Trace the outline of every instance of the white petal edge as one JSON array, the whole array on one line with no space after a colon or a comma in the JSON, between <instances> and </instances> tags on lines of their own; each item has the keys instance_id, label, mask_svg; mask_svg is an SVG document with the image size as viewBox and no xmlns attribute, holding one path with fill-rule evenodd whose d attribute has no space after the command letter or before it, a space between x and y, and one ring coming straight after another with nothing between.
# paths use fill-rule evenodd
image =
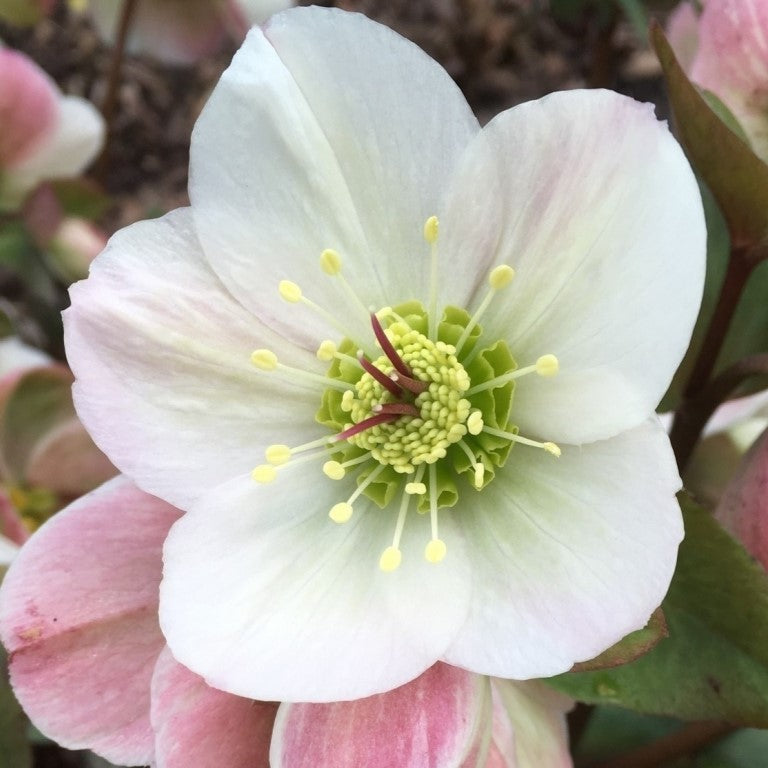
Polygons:
<instances>
[{"instance_id":1,"label":"white petal edge","mask_svg":"<svg viewBox=\"0 0 768 768\"><path fill-rule=\"evenodd\" d=\"M497 677L524 679L546 677L567 671L574 663L592 658L629 633L644 626L665 595L675 567L678 546L683 536L682 516L674 494L681 485L667 436L655 419L611 439L584 446L565 446L559 459L521 445L514 448L502 472L475 498L460 510L474 579L470 616L444 658L449 663Z\"/></svg>"}]
</instances>

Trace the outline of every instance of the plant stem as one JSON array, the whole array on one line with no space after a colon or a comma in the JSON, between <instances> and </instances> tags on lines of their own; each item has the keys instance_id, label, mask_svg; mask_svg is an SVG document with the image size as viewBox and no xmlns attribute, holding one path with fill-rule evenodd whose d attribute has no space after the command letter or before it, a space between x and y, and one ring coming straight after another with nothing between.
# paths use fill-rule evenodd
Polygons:
<instances>
[{"instance_id":1,"label":"plant stem","mask_svg":"<svg viewBox=\"0 0 768 768\"><path fill-rule=\"evenodd\" d=\"M642 746L630 752L609 759L603 762L592 764L591 768L657 768L674 759L694 755L710 744L718 741L736 729L729 724L718 721L704 721L691 723L657 741Z\"/></svg>"},{"instance_id":2,"label":"plant stem","mask_svg":"<svg viewBox=\"0 0 768 768\"><path fill-rule=\"evenodd\" d=\"M101 184L105 185L109 169L109 153L111 141L113 137L113 123L115 110L120 83L126 41L138 0L124 0L111 59L105 98L101 109L105 124L105 144L96 166L96 175Z\"/></svg>"},{"instance_id":3,"label":"plant stem","mask_svg":"<svg viewBox=\"0 0 768 768\"><path fill-rule=\"evenodd\" d=\"M715 311L711 319L695 364L682 396L682 403L676 414L670 434L670 438L680 471L684 470L694 447L706 422L702 422L697 409L697 398L709 381L721 350L744 288L753 270L759 261L749 258L749 249L741 247L734 247L731 253L727 271L723 282Z\"/></svg>"}]
</instances>

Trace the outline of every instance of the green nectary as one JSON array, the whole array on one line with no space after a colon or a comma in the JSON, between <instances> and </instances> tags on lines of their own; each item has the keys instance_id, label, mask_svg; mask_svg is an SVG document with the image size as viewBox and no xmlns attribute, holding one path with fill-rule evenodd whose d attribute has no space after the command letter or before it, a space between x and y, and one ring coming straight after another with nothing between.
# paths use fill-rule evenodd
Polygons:
<instances>
[{"instance_id":1,"label":"green nectary","mask_svg":"<svg viewBox=\"0 0 768 768\"><path fill-rule=\"evenodd\" d=\"M469 413L479 410L484 425L516 434L518 429L509 422L515 381L467 396L467 389L515 370L517 366L504 340L476 350L482 328L475 324L457 356L450 354L470 322L470 315L463 309L447 306L437 327L437 344L427 340L428 316L422 305L414 300L378 314L389 324L391 340L400 356L409 364L416 378L430 383L428 390L409 399L423 415L432 414L438 423L432 430L424 429L424 418L404 414L395 421L370 428L338 444L333 458L343 463L371 452L377 462L369 464L358 476L357 483L361 485L373 470L381 472L363 493L384 509L402 486L404 473L411 472L421 463L435 463L438 507L451 507L458 501L459 487L475 490L473 466L459 439L485 468L479 491L492 480L496 470L504 465L513 442L481 431L476 436L463 429ZM393 396L353 361L336 358L327 373L330 378L355 385L354 392L345 394L331 387L324 391L316 419L337 434L373 415L373 405L391 402ZM354 358L358 352L355 343L345 338L338 346L338 351ZM387 375L393 366L385 355L372 362ZM425 513L430 507L429 489L418 501L418 510Z\"/></svg>"}]
</instances>

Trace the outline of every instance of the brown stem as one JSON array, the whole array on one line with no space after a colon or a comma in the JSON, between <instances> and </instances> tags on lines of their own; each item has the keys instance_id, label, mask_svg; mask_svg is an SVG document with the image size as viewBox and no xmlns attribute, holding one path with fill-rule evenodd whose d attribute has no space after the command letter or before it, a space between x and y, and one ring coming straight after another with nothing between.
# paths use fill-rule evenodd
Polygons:
<instances>
[{"instance_id":1,"label":"brown stem","mask_svg":"<svg viewBox=\"0 0 768 768\"><path fill-rule=\"evenodd\" d=\"M109 169L109 154L110 144L113 137L113 125L114 115L121 78L121 74L126 41L138 0L124 0L111 60L106 93L101 112L105 122L105 144L96 166L95 174L101 184L105 185Z\"/></svg>"},{"instance_id":2,"label":"brown stem","mask_svg":"<svg viewBox=\"0 0 768 768\"><path fill-rule=\"evenodd\" d=\"M613 757L605 761L591 764L591 768L658 768L668 762L681 757L695 755L708 745L717 741L736 729L729 724L717 721L704 721L691 723L653 743L645 745L625 754Z\"/></svg>"},{"instance_id":3,"label":"brown stem","mask_svg":"<svg viewBox=\"0 0 768 768\"><path fill-rule=\"evenodd\" d=\"M709 379L726 336L732 319L747 281L758 261L747 258L746 250L734 248L731 254L727 271L721 289L716 308L711 320L695 365L686 387L684 397L694 396L700 391Z\"/></svg>"},{"instance_id":4,"label":"brown stem","mask_svg":"<svg viewBox=\"0 0 768 768\"><path fill-rule=\"evenodd\" d=\"M702 421L702 414L697 412L699 396L709 381L739 302L744 288L754 268L760 261L750 258L749 248L735 247L731 253L727 271L723 282L715 311L711 319L695 364L682 396L682 403L676 414L670 434L670 438L681 473L707 420Z\"/></svg>"},{"instance_id":5,"label":"brown stem","mask_svg":"<svg viewBox=\"0 0 768 768\"><path fill-rule=\"evenodd\" d=\"M684 402L677 413L670 434L670 439L674 447L680 471L683 471L689 460L697 441L707 422L718 406L727 400L745 380L758 375L768 375L768 353L746 357L728 368L716 377L694 397Z\"/></svg>"}]
</instances>

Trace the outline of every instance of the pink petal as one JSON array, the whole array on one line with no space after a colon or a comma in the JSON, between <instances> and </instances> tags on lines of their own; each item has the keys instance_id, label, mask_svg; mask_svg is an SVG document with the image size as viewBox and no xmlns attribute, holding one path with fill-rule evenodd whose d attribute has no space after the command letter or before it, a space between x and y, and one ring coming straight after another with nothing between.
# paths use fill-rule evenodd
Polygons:
<instances>
[{"instance_id":1,"label":"pink petal","mask_svg":"<svg viewBox=\"0 0 768 768\"><path fill-rule=\"evenodd\" d=\"M278 704L254 701L229 694L208 686L203 679L175 661L167 647L158 658L152 682L152 696L151 717L156 736L156 768L188 768L192 766L215 766L219 768L269 768L269 745Z\"/></svg>"},{"instance_id":2,"label":"pink petal","mask_svg":"<svg viewBox=\"0 0 768 768\"><path fill-rule=\"evenodd\" d=\"M15 693L35 725L45 734L68 748L90 748L114 762L137 765L149 762L153 755L153 736L149 718L150 682L155 662L165 643L157 624L158 590L161 574L161 545L171 525L181 512L140 491L123 478L117 478L57 514L29 540L13 563L0 590L0 636L10 654L10 671Z\"/></svg>"},{"instance_id":3,"label":"pink petal","mask_svg":"<svg viewBox=\"0 0 768 768\"><path fill-rule=\"evenodd\" d=\"M667 24L667 35L680 64L688 72L695 58L699 42L699 14L690 2L683 0L670 15Z\"/></svg>"},{"instance_id":4,"label":"pink petal","mask_svg":"<svg viewBox=\"0 0 768 768\"><path fill-rule=\"evenodd\" d=\"M768 35L768 4L762 0L707 0L700 19L698 52L691 68L691 78L699 85L715 93L731 110L745 131L756 153L764 160L768 160Z\"/></svg>"},{"instance_id":5,"label":"pink petal","mask_svg":"<svg viewBox=\"0 0 768 768\"><path fill-rule=\"evenodd\" d=\"M715 513L717 518L744 546L768 570L768 430L762 435L745 456L738 473L727 487Z\"/></svg>"},{"instance_id":6,"label":"pink petal","mask_svg":"<svg viewBox=\"0 0 768 768\"><path fill-rule=\"evenodd\" d=\"M478 750L477 742L482 740L482 727L489 725L490 691L488 679L445 664L436 664L415 680L390 692L354 701L328 704L282 704L278 713L272 745L271 758L273 768L359 768L366 765L381 768L434 768L438 766L461 765L466 757Z\"/></svg>"},{"instance_id":7,"label":"pink petal","mask_svg":"<svg viewBox=\"0 0 768 768\"><path fill-rule=\"evenodd\" d=\"M12 50L0 49L0 124L3 128L0 134L0 168L10 168L26 159L54 131L58 118L58 93L53 81L27 56Z\"/></svg>"}]
</instances>

